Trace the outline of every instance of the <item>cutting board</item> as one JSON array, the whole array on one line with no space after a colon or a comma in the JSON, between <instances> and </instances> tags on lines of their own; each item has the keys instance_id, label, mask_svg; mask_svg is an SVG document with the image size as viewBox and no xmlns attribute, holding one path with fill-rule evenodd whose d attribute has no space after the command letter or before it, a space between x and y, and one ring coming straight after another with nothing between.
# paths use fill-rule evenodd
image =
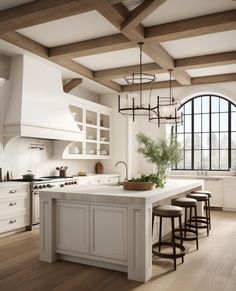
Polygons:
<instances>
[{"instance_id":1,"label":"cutting board","mask_svg":"<svg viewBox=\"0 0 236 291\"><path fill-rule=\"evenodd\" d=\"M100 162L99 162L95 164L95 173L98 174L103 174L103 164Z\"/></svg>"}]
</instances>

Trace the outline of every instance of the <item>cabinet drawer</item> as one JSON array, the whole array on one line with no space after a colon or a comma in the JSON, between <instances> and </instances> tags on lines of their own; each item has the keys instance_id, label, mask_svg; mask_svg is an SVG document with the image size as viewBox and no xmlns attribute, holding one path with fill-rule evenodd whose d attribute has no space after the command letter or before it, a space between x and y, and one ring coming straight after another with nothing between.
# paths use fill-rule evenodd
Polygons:
<instances>
[{"instance_id":1,"label":"cabinet drawer","mask_svg":"<svg viewBox=\"0 0 236 291\"><path fill-rule=\"evenodd\" d=\"M21 212L29 210L29 198L13 198L9 199L0 199L0 216L5 216L11 213Z\"/></svg>"},{"instance_id":2,"label":"cabinet drawer","mask_svg":"<svg viewBox=\"0 0 236 291\"><path fill-rule=\"evenodd\" d=\"M30 190L29 186L25 186L23 187L14 187L4 188L6 187L2 188L0 186L0 200L1 198L12 197L21 196L25 196L29 195L29 190Z\"/></svg>"},{"instance_id":3,"label":"cabinet drawer","mask_svg":"<svg viewBox=\"0 0 236 291\"><path fill-rule=\"evenodd\" d=\"M26 215L14 216L14 215L7 217L9 218L0 219L0 233L2 233L8 231L14 230L29 225L29 215L25 214Z\"/></svg>"}]
</instances>

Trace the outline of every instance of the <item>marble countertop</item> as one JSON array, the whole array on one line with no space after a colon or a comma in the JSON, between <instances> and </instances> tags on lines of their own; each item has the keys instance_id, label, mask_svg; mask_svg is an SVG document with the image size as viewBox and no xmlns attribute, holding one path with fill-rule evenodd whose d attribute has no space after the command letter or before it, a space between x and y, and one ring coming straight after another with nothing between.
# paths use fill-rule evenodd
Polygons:
<instances>
[{"instance_id":1,"label":"marble countertop","mask_svg":"<svg viewBox=\"0 0 236 291\"><path fill-rule=\"evenodd\" d=\"M126 200L133 199L137 200L148 201L152 203L190 190L204 185L204 180L184 180L180 179L176 180L168 179L164 188L157 188L152 190L146 191L136 191L124 190L122 186L114 186L94 185L74 186L69 189L65 188L55 189L48 189L40 191L40 198L45 197L49 198L74 200L100 202L117 202L125 203Z\"/></svg>"},{"instance_id":2,"label":"marble countertop","mask_svg":"<svg viewBox=\"0 0 236 291\"><path fill-rule=\"evenodd\" d=\"M31 184L29 183L31 182L23 182L11 181L8 181L4 182L0 182L0 188L16 187L27 185Z\"/></svg>"}]
</instances>

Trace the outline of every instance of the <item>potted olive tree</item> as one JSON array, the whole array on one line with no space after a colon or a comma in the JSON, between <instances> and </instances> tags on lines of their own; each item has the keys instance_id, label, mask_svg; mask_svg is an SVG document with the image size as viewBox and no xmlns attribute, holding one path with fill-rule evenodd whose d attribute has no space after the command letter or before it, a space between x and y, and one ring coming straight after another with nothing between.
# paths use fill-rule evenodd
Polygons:
<instances>
[{"instance_id":1,"label":"potted olive tree","mask_svg":"<svg viewBox=\"0 0 236 291\"><path fill-rule=\"evenodd\" d=\"M164 187L164 182L166 178L166 170L175 164L182 160L182 152L180 144L177 141L176 134L175 136L172 131L170 138L166 139L161 139L156 141L142 133L138 133L136 137L138 143L138 147L137 151L141 154L146 158L148 162L154 164L156 167L156 171L157 171L155 175L151 174L152 180L154 180L154 176L159 182L159 186L163 185ZM145 176L147 181L149 179Z\"/></svg>"}]
</instances>

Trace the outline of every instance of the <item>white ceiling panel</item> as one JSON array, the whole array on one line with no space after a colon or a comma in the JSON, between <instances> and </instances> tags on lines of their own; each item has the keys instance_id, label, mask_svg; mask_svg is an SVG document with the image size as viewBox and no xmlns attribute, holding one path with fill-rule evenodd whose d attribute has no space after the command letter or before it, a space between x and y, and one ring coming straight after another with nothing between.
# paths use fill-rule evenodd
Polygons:
<instances>
[{"instance_id":1,"label":"white ceiling panel","mask_svg":"<svg viewBox=\"0 0 236 291\"><path fill-rule=\"evenodd\" d=\"M236 2L231 0L168 0L159 7L159 8L147 17L142 23L145 27L160 24L176 21L188 18L200 16L219 12L234 9L236 9ZM144 1L140 0L127 0L122 3L130 10L134 9L138 5Z\"/></svg>"},{"instance_id":2,"label":"white ceiling panel","mask_svg":"<svg viewBox=\"0 0 236 291\"><path fill-rule=\"evenodd\" d=\"M170 41L161 43L164 49L166 49L171 56L176 59L181 58L197 56L217 53L233 51L236 50L236 30L224 32L217 33L204 35L191 38L187 38L178 40Z\"/></svg>"},{"instance_id":3,"label":"white ceiling panel","mask_svg":"<svg viewBox=\"0 0 236 291\"><path fill-rule=\"evenodd\" d=\"M85 40L115 34L119 32L115 27L96 11L92 11L90 12L84 13L77 15L57 20L27 28L22 29L18 30L18 32L31 39L44 45L48 47L52 47Z\"/></svg>"},{"instance_id":4,"label":"white ceiling panel","mask_svg":"<svg viewBox=\"0 0 236 291\"><path fill-rule=\"evenodd\" d=\"M0 11L3 10L4 10L14 7L27 3L31 2L35 2L32 0L1 0L0 3Z\"/></svg>"},{"instance_id":5,"label":"white ceiling panel","mask_svg":"<svg viewBox=\"0 0 236 291\"><path fill-rule=\"evenodd\" d=\"M156 79L156 82L167 81L169 80L169 73L160 73L162 74L157 74L155 75ZM127 83L124 78L120 78L112 80L120 84L121 85L127 85Z\"/></svg>"},{"instance_id":6,"label":"white ceiling panel","mask_svg":"<svg viewBox=\"0 0 236 291\"><path fill-rule=\"evenodd\" d=\"M79 58L73 59L77 62L91 69L92 70L101 70L120 67L127 66L129 66L139 64L139 48L132 48L130 49L122 50L118 51L103 53L95 55L87 56ZM153 62L151 58L149 58L144 52L143 55L143 63L149 63Z\"/></svg>"},{"instance_id":7,"label":"white ceiling panel","mask_svg":"<svg viewBox=\"0 0 236 291\"><path fill-rule=\"evenodd\" d=\"M205 76L216 75L232 73L236 73L236 64L231 64L233 65L227 65L214 67L208 68L203 68L187 70L187 73L192 77L198 77Z\"/></svg>"}]
</instances>

